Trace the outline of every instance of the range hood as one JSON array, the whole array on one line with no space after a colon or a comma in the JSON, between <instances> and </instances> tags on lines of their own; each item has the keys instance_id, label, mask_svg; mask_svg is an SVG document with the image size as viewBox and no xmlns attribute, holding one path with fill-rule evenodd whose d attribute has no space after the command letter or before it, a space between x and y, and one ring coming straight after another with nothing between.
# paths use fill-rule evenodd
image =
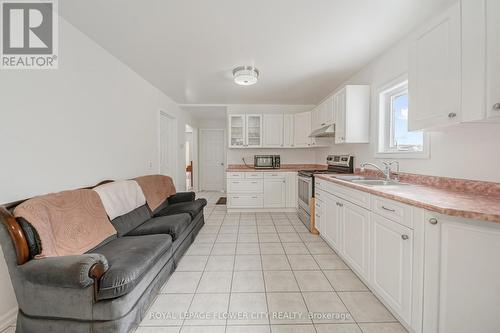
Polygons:
<instances>
[{"instance_id":1,"label":"range hood","mask_svg":"<svg viewBox=\"0 0 500 333\"><path fill-rule=\"evenodd\" d=\"M324 126L320 128L313 131L309 136L310 137L334 137L335 135L335 125L333 124L329 124L331 125Z\"/></svg>"}]
</instances>

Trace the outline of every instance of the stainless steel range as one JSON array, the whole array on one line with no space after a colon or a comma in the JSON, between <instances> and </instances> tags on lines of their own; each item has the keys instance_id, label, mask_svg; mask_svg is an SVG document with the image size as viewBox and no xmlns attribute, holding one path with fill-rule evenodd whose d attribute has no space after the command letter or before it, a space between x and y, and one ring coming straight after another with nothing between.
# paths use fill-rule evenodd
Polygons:
<instances>
[{"instance_id":1,"label":"stainless steel range","mask_svg":"<svg viewBox=\"0 0 500 333\"><path fill-rule=\"evenodd\" d=\"M353 173L354 169L354 157L351 155L329 155L327 158L327 162L328 168L321 170L301 170L298 174L298 209L299 217L306 227L310 230L311 215L310 214L310 204L313 197L314 199L314 174L326 174L331 173L344 174Z\"/></svg>"}]
</instances>

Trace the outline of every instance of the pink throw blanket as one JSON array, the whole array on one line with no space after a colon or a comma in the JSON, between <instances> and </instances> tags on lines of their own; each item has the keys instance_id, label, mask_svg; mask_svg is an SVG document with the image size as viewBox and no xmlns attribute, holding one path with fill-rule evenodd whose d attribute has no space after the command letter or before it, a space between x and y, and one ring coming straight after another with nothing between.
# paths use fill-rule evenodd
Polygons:
<instances>
[{"instance_id":1,"label":"pink throw blanket","mask_svg":"<svg viewBox=\"0 0 500 333\"><path fill-rule=\"evenodd\" d=\"M49 194L32 198L16 207L14 211L14 215L25 219L32 224L39 234L42 246L41 254L37 258L57 256L80 255L93 248L112 235L116 234L116 230L110 222L99 196L95 191L88 189L81 189Z\"/></svg>"},{"instance_id":2,"label":"pink throw blanket","mask_svg":"<svg viewBox=\"0 0 500 333\"><path fill-rule=\"evenodd\" d=\"M152 211L159 207L167 198L176 193L176 190L171 177L160 175L150 175L146 176L138 177L134 179L141 187L145 197L148 205Z\"/></svg>"}]
</instances>

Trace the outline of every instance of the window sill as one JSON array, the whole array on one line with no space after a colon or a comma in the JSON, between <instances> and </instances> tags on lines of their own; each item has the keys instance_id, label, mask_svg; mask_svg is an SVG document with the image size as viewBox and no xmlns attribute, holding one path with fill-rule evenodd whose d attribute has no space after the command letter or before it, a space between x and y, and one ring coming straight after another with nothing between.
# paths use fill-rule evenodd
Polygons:
<instances>
[{"instance_id":1,"label":"window sill","mask_svg":"<svg viewBox=\"0 0 500 333\"><path fill-rule=\"evenodd\" d=\"M375 154L375 158L382 159L429 159L430 157L429 151L427 150L428 151L418 152L376 152Z\"/></svg>"}]
</instances>

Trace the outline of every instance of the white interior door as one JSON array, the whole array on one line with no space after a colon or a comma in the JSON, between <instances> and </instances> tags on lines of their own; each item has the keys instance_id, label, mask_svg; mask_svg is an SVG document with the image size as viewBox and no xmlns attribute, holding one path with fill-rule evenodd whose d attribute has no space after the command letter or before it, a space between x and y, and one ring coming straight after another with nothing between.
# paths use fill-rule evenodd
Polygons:
<instances>
[{"instance_id":1,"label":"white interior door","mask_svg":"<svg viewBox=\"0 0 500 333\"><path fill-rule=\"evenodd\" d=\"M160 162L159 170L160 174L172 177L175 185L178 186L177 179L178 167L177 158L178 156L176 146L177 148L177 119L161 111L160 114Z\"/></svg>"},{"instance_id":2,"label":"white interior door","mask_svg":"<svg viewBox=\"0 0 500 333\"><path fill-rule=\"evenodd\" d=\"M209 191L224 191L225 157L225 145L224 138L225 134L223 129L200 129L200 169L202 176L202 180L201 189Z\"/></svg>"}]
</instances>

